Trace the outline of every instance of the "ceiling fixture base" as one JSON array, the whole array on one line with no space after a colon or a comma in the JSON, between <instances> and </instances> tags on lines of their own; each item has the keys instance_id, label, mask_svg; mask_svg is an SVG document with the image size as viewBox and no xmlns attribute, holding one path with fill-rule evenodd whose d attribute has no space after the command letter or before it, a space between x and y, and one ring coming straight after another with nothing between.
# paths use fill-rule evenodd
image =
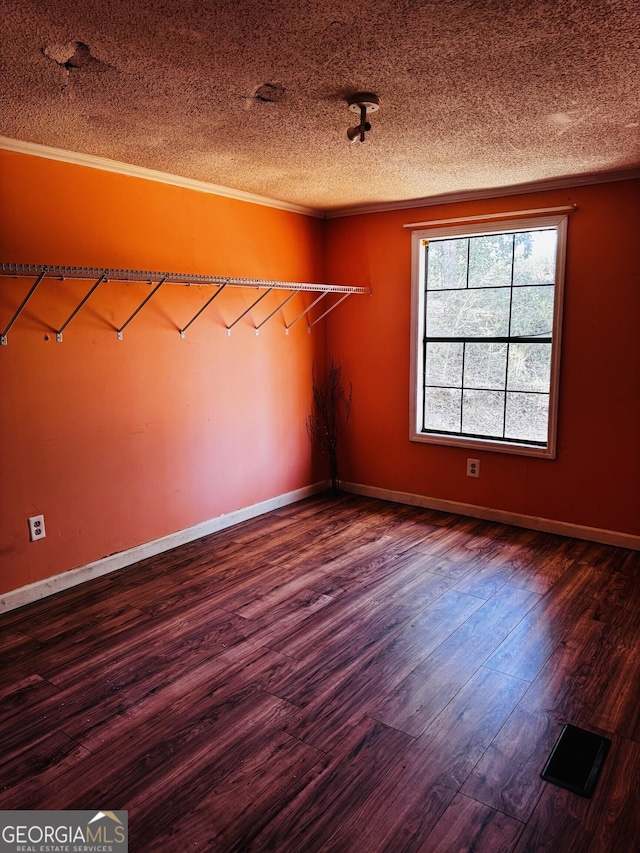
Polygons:
<instances>
[{"instance_id":1,"label":"ceiling fixture base","mask_svg":"<svg viewBox=\"0 0 640 853\"><path fill-rule=\"evenodd\" d=\"M349 109L355 112L360 112L362 107L364 106L367 114L378 111L380 105L380 101L378 96L372 93L356 93L348 98Z\"/></svg>"},{"instance_id":2,"label":"ceiling fixture base","mask_svg":"<svg viewBox=\"0 0 640 853\"><path fill-rule=\"evenodd\" d=\"M350 110L360 114L360 124L347 130L347 137L350 142L354 142L359 139L360 143L365 141L365 133L371 131L371 124L366 120L367 114L375 112L379 109L380 101L378 96L373 93L368 92L366 93L357 93L349 97L347 101Z\"/></svg>"}]
</instances>

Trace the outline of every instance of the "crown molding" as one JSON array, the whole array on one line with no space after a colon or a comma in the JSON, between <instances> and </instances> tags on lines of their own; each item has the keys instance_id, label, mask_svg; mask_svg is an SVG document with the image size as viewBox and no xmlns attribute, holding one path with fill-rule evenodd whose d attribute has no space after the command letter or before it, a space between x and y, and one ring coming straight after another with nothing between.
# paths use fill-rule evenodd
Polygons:
<instances>
[{"instance_id":1,"label":"crown molding","mask_svg":"<svg viewBox=\"0 0 640 853\"><path fill-rule=\"evenodd\" d=\"M640 178L640 169L594 173L565 176L520 184L497 187L458 191L415 199L392 202L371 203L345 208L339 208L326 211L325 218L330 219L382 212L389 212L463 202L527 194L531 193L566 189L589 185L636 179Z\"/></svg>"},{"instance_id":2,"label":"crown molding","mask_svg":"<svg viewBox=\"0 0 640 853\"><path fill-rule=\"evenodd\" d=\"M322 219L330 219L374 213L413 209L462 202L495 198L561 189L640 178L640 169L571 175L520 184L460 191L392 202L379 202L332 209L322 209L300 205L218 185L99 157L0 136L0 149L87 167L157 182L223 197Z\"/></svg>"},{"instance_id":3,"label":"crown molding","mask_svg":"<svg viewBox=\"0 0 640 853\"><path fill-rule=\"evenodd\" d=\"M317 209L274 199L206 182L179 176L100 157L18 140L0 136L0 149L87 167L166 184L205 193L318 218L325 218L325 212Z\"/></svg>"}]
</instances>

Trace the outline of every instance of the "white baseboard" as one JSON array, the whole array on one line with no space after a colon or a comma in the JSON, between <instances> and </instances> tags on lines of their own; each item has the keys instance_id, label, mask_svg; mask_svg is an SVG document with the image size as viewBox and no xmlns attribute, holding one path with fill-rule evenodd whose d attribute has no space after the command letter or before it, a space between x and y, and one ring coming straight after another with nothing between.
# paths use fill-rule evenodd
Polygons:
<instances>
[{"instance_id":1,"label":"white baseboard","mask_svg":"<svg viewBox=\"0 0 640 853\"><path fill-rule=\"evenodd\" d=\"M292 504L325 490L328 483L320 482L217 517L169 535L109 556L85 565L0 595L0 613L7 612L87 581L129 566L140 561L287 505ZM614 546L640 550L640 536L504 511L468 504L348 482L340 482L343 491L388 501L443 511Z\"/></svg>"},{"instance_id":2,"label":"white baseboard","mask_svg":"<svg viewBox=\"0 0 640 853\"><path fill-rule=\"evenodd\" d=\"M549 519L536 517L495 509L392 490L352 483L342 482L341 486L345 492L376 498L383 500L448 512L545 532L636 550L640 550L640 536Z\"/></svg>"},{"instance_id":3,"label":"white baseboard","mask_svg":"<svg viewBox=\"0 0 640 853\"><path fill-rule=\"evenodd\" d=\"M129 566L139 561L156 555L250 519L304 499L326 489L326 482L320 482L217 517L158 539L109 556L96 561L11 591L0 596L0 613L7 612L87 581Z\"/></svg>"}]
</instances>

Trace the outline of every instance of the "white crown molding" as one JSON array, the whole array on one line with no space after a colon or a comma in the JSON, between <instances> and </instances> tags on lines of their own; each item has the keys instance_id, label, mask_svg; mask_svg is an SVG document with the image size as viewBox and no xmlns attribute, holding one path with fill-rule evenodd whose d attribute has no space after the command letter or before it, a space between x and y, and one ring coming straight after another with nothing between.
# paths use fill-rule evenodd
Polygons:
<instances>
[{"instance_id":1,"label":"white crown molding","mask_svg":"<svg viewBox=\"0 0 640 853\"><path fill-rule=\"evenodd\" d=\"M481 200L548 191L567 189L583 186L626 180L640 179L640 168L625 171L594 173L566 176L515 185L459 191L409 200L366 204L326 211L325 218L330 219L376 213L389 212L470 201Z\"/></svg>"},{"instance_id":2,"label":"white crown molding","mask_svg":"<svg viewBox=\"0 0 640 853\"><path fill-rule=\"evenodd\" d=\"M307 498L327 488L326 482L320 482L214 518L147 543L111 555L80 567L68 570L56 575L0 595L0 613L10 611L88 581L127 567L147 558L152 557L229 527Z\"/></svg>"},{"instance_id":3,"label":"white crown molding","mask_svg":"<svg viewBox=\"0 0 640 853\"><path fill-rule=\"evenodd\" d=\"M95 156L13 139L0 136L0 149L87 167L188 189L245 202L318 218L324 218L324 211L266 197L205 182Z\"/></svg>"},{"instance_id":4,"label":"white crown molding","mask_svg":"<svg viewBox=\"0 0 640 853\"><path fill-rule=\"evenodd\" d=\"M218 185L99 157L0 136L0 149L102 170L188 189L322 219L330 219L374 213L387 212L525 194L640 178L640 169L570 175L515 185L459 191L424 197L391 202L379 202L325 210L274 199Z\"/></svg>"},{"instance_id":5,"label":"white crown molding","mask_svg":"<svg viewBox=\"0 0 640 853\"><path fill-rule=\"evenodd\" d=\"M342 482L342 488L346 492L412 506L417 506L515 526L629 549L640 550L640 536L565 522L558 520L537 517L431 497L354 483Z\"/></svg>"}]
</instances>

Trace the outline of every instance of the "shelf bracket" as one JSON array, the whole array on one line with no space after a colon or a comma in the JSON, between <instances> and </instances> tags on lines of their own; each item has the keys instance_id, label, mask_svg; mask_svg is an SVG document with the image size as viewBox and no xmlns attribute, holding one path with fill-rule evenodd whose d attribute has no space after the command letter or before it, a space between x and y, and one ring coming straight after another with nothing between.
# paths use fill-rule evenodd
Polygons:
<instances>
[{"instance_id":1,"label":"shelf bracket","mask_svg":"<svg viewBox=\"0 0 640 853\"><path fill-rule=\"evenodd\" d=\"M335 303L328 309L319 317L308 325L308 332L310 332L312 327L325 317L347 298L351 293L346 293Z\"/></svg>"},{"instance_id":2,"label":"shelf bracket","mask_svg":"<svg viewBox=\"0 0 640 853\"><path fill-rule=\"evenodd\" d=\"M62 326L56 333L56 342L63 342L63 331L79 311L88 300L93 293L102 282L106 280L106 270L100 276L71 314Z\"/></svg>"},{"instance_id":3,"label":"shelf bracket","mask_svg":"<svg viewBox=\"0 0 640 853\"><path fill-rule=\"evenodd\" d=\"M117 330L117 340L123 340L123 331L147 303L166 281L166 276L165 275L145 298L123 325ZM149 282L150 285L153 282Z\"/></svg>"},{"instance_id":4,"label":"shelf bracket","mask_svg":"<svg viewBox=\"0 0 640 853\"><path fill-rule=\"evenodd\" d=\"M0 345L5 346L8 344L8 334L14 324L26 306L35 291L43 279L46 275L48 269L46 266L39 275L15 313L5 330L0 335Z\"/></svg>"},{"instance_id":5,"label":"shelf bracket","mask_svg":"<svg viewBox=\"0 0 640 853\"><path fill-rule=\"evenodd\" d=\"M295 290L275 309L259 324L255 328L255 334L258 335L261 327L266 324L266 322L283 308L296 294Z\"/></svg>"},{"instance_id":6,"label":"shelf bracket","mask_svg":"<svg viewBox=\"0 0 640 853\"><path fill-rule=\"evenodd\" d=\"M231 324L227 326L227 335L231 335L231 329L247 314L260 302L271 292L273 288L269 287L266 292L261 295L238 317Z\"/></svg>"},{"instance_id":7,"label":"shelf bracket","mask_svg":"<svg viewBox=\"0 0 640 853\"><path fill-rule=\"evenodd\" d=\"M291 327L306 314L317 304L324 298L328 295L328 290L322 293L307 307L289 324L285 326L285 333L288 335Z\"/></svg>"},{"instance_id":8,"label":"shelf bracket","mask_svg":"<svg viewBox=\"0 0 640 853\"><path fill-rule=\"evenodd\" d=\"M203 312L224 289L227 285L228 281L224 281L214 293L205 303L185 326L181 329L179 329L180 338L185 338L186 331L189 327Z\"/></svg>"}]
</instances>

